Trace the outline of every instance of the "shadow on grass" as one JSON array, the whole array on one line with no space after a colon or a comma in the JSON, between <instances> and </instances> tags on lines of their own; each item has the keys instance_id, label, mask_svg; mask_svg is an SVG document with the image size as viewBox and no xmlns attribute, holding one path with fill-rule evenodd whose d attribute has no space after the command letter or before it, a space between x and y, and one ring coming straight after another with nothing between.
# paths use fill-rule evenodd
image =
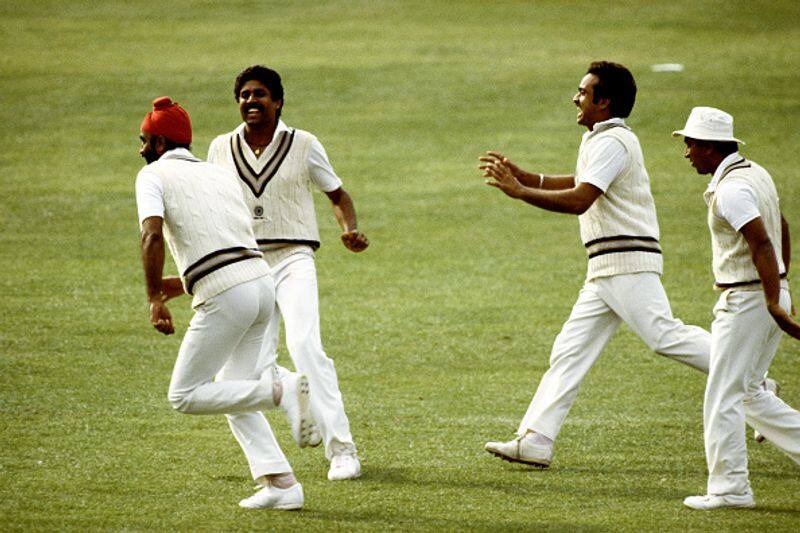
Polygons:
<instances>
[{"instance_id":1,"label":"shadow on grass","mask_svg":"<svg viewBox=\"0 0 800 533\"><path fill-rule=\"evenodd\" d=\"M648 485L644 483L631 484L627 477L639 474L653 475L653 471L646 469L630 469L610 471L600 468L539 469L515 464L504 464L496 470L485 468L476 469L469 477L464 477L464 470L444 469L431 469L424 472L411 468L369 466L362 477L361 482L402 486L416 486L435 489L446 487L480 491L487 490L499 492L511 497L519 497L522 493L535 497L545 494L558 498L563 494L570 498L578 496L589 499L600 497L619 496L636 500L682 501L688 491L677 482L670 486ZM586 483L586 477L598 478L597 483ZM615 479L613 474L623 474L626 478ZM576 478L583 481L576 483Z\"/></svg>"},{"instance_id":2,"label":"shadow on grass","mask_svg":"<svg viewBox=\"0 0 800 533\"><path fill-rule=\"evenodd\" d=\"M303 520L317 520L329 525L333 522L340 522L350 524L372 525L376 527L395 527L425 530L468 531L489 531L508 530L531 531L581 531L585 532L604 531L604 528L566 522L538 522L502 519L496 520L478 520L466 518L462 519L440 518L425 516L419 513L400 514L395 510L385 512L379 511L351 511L340 509L332 511L316 511L305 508L301 512Z\"/></svg>"},{"instance_id":3,"label":"shadow on grass","mask_svg":"<svg viewBox=\"0 0 800 533\"><path fill-rule=\"evenodd\" d=\"M778 514L790 516L796 516L800 517L800 509L795 509L782 507L768 506L763 506L758 504L758 499L756 499L757 504L755 508L751 509L747 509L746 512L750 513L761 514Z\"/></svg>"}]
</instances>

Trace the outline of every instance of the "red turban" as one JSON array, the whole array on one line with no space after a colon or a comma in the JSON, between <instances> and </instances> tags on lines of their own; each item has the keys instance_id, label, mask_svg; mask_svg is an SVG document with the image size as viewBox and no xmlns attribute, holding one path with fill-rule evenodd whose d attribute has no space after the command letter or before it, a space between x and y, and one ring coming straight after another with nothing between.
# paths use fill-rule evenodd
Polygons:
<instances>
[{"instance_id":1,"label":"red turban","mask_svg":"<svg viewBox=\"0 0 800 533\"><path fill-rule=\"evenodd\" d=\"M160 135L177 144L182 145L187 145L191 143L192 135L190 118L187 112L179 105L166 96L157 98L153 102L153 111L148 113L143 120L140 129L141 131L154 135Z\"/></svg>"}]
</instances>

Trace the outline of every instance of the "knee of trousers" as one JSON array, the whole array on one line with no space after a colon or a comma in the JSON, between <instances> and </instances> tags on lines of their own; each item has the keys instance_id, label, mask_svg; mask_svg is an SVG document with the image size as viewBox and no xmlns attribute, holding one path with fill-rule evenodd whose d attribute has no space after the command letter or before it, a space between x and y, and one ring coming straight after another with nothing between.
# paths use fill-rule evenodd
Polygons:
<instances>
[{"instance_id":1,"label":"knee of trousers","mask_svg":"<svg viewBox=\"0 0 800 533\"><path fill-rule=\"evenodd\" d=\"M190 392L184 391L176 391L170 390L168 394L168 400L173 409L184 414L191 414L191 403L189 400Z\"/></svg>"},{"instance_id":2,"label":"knee of trousers","mask_svg":"<svg viewBox=\"0 0 800 533\"><path fill-rule=\"evenodd\" d=\"M671 337L672 329L657 329L654 327L651 331L646 333L643 339L647 346L654 352L660 355L671 355L670 348L674 347L677 339Z\"/></svg>"},{"instance_id":3,"label":"knee of trousers","mask_svg":"<svg viewBox=\"0 0 800 533\"><path fill-rule=\"evenodd\" d=\"M743 398L743 402L745 406L752 405L764 400L768 397L770 393L759 387L751 386L746 390Z\"/></svg>"}]
</instances>

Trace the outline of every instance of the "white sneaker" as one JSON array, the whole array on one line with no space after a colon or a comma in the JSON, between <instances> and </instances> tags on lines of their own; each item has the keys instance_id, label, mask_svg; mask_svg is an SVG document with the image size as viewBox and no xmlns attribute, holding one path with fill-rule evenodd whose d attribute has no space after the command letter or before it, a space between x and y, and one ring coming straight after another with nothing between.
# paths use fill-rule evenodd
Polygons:
<instances>
[{"instance_id":1,"label":"white sneaker","mask_svg":"<svg viewBox=\"0 0 800 533\"><path fill-rule=\"evenodd\" d=\"M771 391L777 396L780 391L780 386L778 382L773 379L769 378L765 378L762 387L767 391ZM764 442L765 438L758 430L754 430L754 438L757 443Z\"/></svg>"},{"instance_id":2,"label":"white sneaker","mask_svg":"<svg viewBox=\"0 0 800 533\"><path fill-rule=\"evenodd\" d=\"M282 489L271 486L267 486L263 488L250 497L240 501L239 505L244 508L255 509L265 509L294 510L302 508L304 501L304 496L301 484L297 483L288 488Z\"/></svg>"},{"instance_id":3,"label":"white sneaker","mask_svg":"<svg viewBox=\"0 0 800 533\"><path fill-rule=\"evenodd\" d=\"M526 464L542 468L546 468L550 465L553 453L553 449L552 445L533 444L532 439L523 437L519 437L507 442L487 442L485 445L485 450L494 455L508 461Z\"/></svg>"},{"instance_id":4,"label":"white sneaker","mask_svg":"<svg viewBox=\"0 0 800 533\"><path fill-rule=\"evenodd\" d=\"M696 510L711 510L721 508L751 508L755 506L755 501L751 492L745 494L707 495L686 497L684 501L684 505Z\"/></svg>"},{"instance_id":5,"label":"white sneaker","mask_svg":"<svg viewBox=\"0 0 800 533\"><path fill-rule=\"evenodd\" d=\"M331 465L327 476L329 480L333 481L354 479L360 477L361 473L360 463L357 456L353 453L341 453L332 457L331 461Z\"/></svg>"},{"instance_id":6,"label":"white sneaker","mask_svg":"<svg viewBox=\"0 0 800 533\"><path fill-rule=\"evenodd\" d=\"M282 394L279 406L284 410L291 427L292 437L300 448L308 446L314 439L321 440L317 426L310 411L309 392L309 385L306 376L298 373L288 372L281 376Z\"/></svg>"}]
</instances>

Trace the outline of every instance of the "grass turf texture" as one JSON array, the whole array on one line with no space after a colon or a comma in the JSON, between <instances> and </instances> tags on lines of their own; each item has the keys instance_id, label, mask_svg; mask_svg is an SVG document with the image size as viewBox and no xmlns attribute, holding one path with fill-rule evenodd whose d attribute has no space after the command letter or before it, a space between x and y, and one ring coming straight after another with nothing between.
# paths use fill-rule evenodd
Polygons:
<instances>
[{"instance_id":1,"label":"grass turf texture","mask_svg":"<svg viewBox=\"0 0 800 533\"><path fill-rule=\"evenodd\" d=\"M716 105L733 113L746 155L772 170L798 247L800 212L796 183L800 4L788 2L403 2L179 3L11 2L0 5L2 173L0 212L3 298L0 302L0 529L11 530L467 529L606 530L797 530L800 525L800 471L773 447L748 441L756 510L707 514L683 509L682 497L704 492L706 473L702 442L702 376L652 353L623 327L590 374L557 442L553 467L545 472L509 465L481 451L484 441L511 437L546 365L552 341L569 312L584 275L585 261L574 217L547 213L510 200L482 184L475 162L484 149L501 149L531 171L570 172L581 133L570 99L589 61L605 57L629 65L639 82L639 101L629 122L641 137L658 208L666 266L664 282L677 317L708 327L714 302L703 193L705 183L682 158L682 143L669 137L694 105ZM132 181L142 162L137 154L138 124L153 98L167 93L186 106L195 121L194 151L203 158L212 137L239 123L231 89L235 73L255 61L271 65L285 77L287 123L317 133L353 197L372 248L358 257L343 249L325 197L317 198L323 245L317 256L324 346L336 361L346 405L365 469L359 482L328 483L322 452L294 449L281 416L270 416L306 493L306 507L299 514L240 510L235 503L252 492L246 464L222 417L191 417L174 414L165 399L171 368L190 313L187 298L171 304L179 334L163 339L146 322ZM784 340L773 369L791 405L800 406L800 344ZM684 73L651 73L651 63L685 63Z\"/></svg>"}]
</instances>

